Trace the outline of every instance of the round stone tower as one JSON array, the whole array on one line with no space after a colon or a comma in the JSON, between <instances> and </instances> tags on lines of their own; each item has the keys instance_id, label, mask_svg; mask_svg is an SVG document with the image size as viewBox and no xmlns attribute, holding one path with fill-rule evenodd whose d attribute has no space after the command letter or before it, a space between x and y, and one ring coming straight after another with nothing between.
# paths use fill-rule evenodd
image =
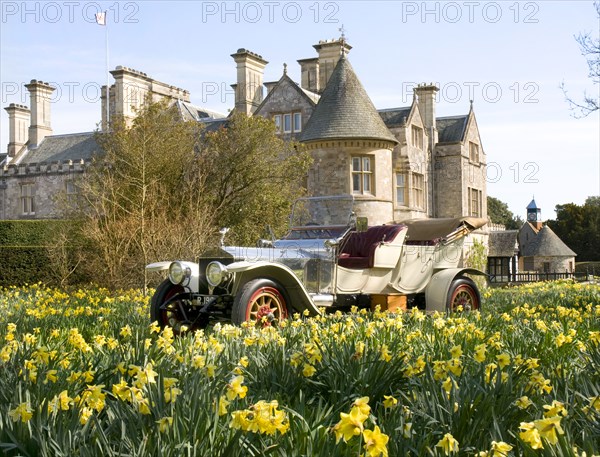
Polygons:
<instances>
[{"instance_id":1,"label":"round stone tower","mask_svg":"<svg viewBox=\"0 0 600 457\"><path fill-rule=\"evenodd\" d=\"M398 142L385 125L356 75L349 61L342 53L322 95L300 138L311 152L314 161L308 177L308 191L313 196L353 195L356 201L355 208L357 215L368 217L370 226L393 221L393 181L392 150Z\"/></svg>"}]
</instances>

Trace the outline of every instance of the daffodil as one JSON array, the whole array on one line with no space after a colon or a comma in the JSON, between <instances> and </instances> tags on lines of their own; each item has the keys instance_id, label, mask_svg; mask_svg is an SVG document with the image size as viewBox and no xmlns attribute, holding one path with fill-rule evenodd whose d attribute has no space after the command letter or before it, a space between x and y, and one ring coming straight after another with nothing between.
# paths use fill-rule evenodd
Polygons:
<instances>
[{"instance_id":1,"label":"daffodil","mask_svg":"<svg viewBox=\"0 0 600 457\"><path fill-rule=\"evenodd\" d=\"M523 396L521 397L515 401L516 406L520 409L525 409L534 403L526 396Z\"/></svg>"},{"instance_id":2,"label":"daffodil","mask_svg":"<svg viewBox=\"0 0 600 457\"><path fill-rule=\"evenodd\" d=\"M235 376L230 382L227 387L226 397L230 401L232 401L239 397L240 399L245 397L248 390L248 386L242 386L244 381L244 377L240 375L241 376Z\"/></svg>"},{"instance_id":3,"label":"daffodil","mask_svg":"<svg viewBox=\"0 0 600 457\"><path fill-rule=\"evenodd\" d=\"M219 399L218 406L218 410L219 416L222 416L227 414L227 408L230 404L226 397L222 395Z\"/></svg>"},{"instance_id":4,"label":"daffodil","mask_svg":"<svg viewBox=\"0 0 600 457\"><path fill-rule=\"evenodd\" d=\"M383 404L386 409L390 409L395 407L397 405L398 401L397 399L392 396L384 395L384 400Z\"/></svg>"},{"instance_id":5,"label":"daffodil","mask_svg":"<svg viewBox=\"0 0 600 457\"><path fill-rule=\"evenodd\" d=\"M9 415L14 422L21 420L21 422L26 423L32 418L33 412L29 404L25 402L19 404L16 408L8 412Z\"/></svg>"},{"instance_id":6,"label":"daffodil","mask_svg":"<svg viewBox=\"0 0 600 457\"><path fill-rule=\"evenodd\" d=\"M358 409L363 415L368 416L370 412L371 408L368 404L369 400L369 396L366 396L358 398L353 402L353 407Z\"/></svg>"},{"instance_id":7,"label":"daffodil","mask_svg":"<svg viewBox=\"0 0 600 457\"><path fill-rule=\"evenodd\" d=\"M568 413L563 403L554 399L551 405L545 405L542 407L546 410L544 413L544 417L549 418L547 417L560 416L567 417Z\"/></svg>"},{"instance_id":8,"label":"daffodil","mask_svg":"<svg viewBox=\"0 0 600 457\"><path fill-rule=\"evenodd\" d=\"M534 421L534 424L541 437L546 439L550 443L554 445L558 442L558 435L565 434L560 424L561 418L560 416L555 416Z\"/></svg>"},{"instance_id":9,"label":"daffodil","mask_svg":"<svg viewBox=\"0 0 600 457\"><path fill-rule=\"evenodd\" d=\"M303 376L307 377L311 377L315 374L316 370L315 367L307 363L305 363L302 370Z\"/></svg>"},{"instance_id":10,"label":"daffodil","mask_svg":"<svg viewBox=\"0 0 600 457\"><path fill-rule=\"evenodd\" d=\"M459 451L459 443L450 433L446 433L442 439L437 443L436 447L440 447L446 456Z\"/></svg>"},{"instance_id":11,"label":"daffodil","mask_svg":"<svg viewBox=\"0 0 600 457\"><path fill-rule=\"evenodd\" d=\"M509 365L511 360L510 355L506 353L500 353L496 358L498 365L501 369Z\"/></svg>"},{"instance_id":12,"label":"daffodil","mask_svg":"<svg viewBox=\"0 0 600 457\"><path fill-rule=\"evenodd\" d=\"M492 440L491 453L489 457L507 457L508 453L513 447L510 445L502 441L498 442Z\"/></svg>"},{"instance_id":13,"label":"daffodil","mask_svg":"<svg viewBox=\"0 0 600 457\"><path fill-rule=\"evenodd\" d=\"M381 432L379 426L375 426L373 430L364 430L363 433L364 443L365 441L364 448L366 451L366 455L370 457L381 457L379 456L387 457L388 455L387 444L389 440L389 436Z\"/></svg>"},{"instance_id":14,"label":"daffodil","mask_svg":"<svg viewBox=\"0 0 600 457\"><path fill-rule=\"evenodd\" d=\"M336 436L336 442L339 442L343 438L345 442L348 442L352 437L360 435L364 429L363 424L368 416L362 413L359 408L353 407L349 414L345 413L340 413L340 421L334 426L333 430Z\"/></svg>"},{"instance_id":15,"label":"daffodil","mask_svg":"<svg viewBox=\"0 0 600 457\"><path fill-rule=\"evenodd\" d=\"M543 444L539 432L533 422L521 422L519 429L523 430L519 433L519 437L526 443L530 445L534 449L543 449Z\"/></svg>"},{"instance_id":16,"label":"daffodil","mask_svg":"<svg viewBox=\"0 0 600 457\"><path fill-rule=\"evenodd\" d=\"M171 417L164 417L157 421L156 422L159 426L159 432L164 433L168 431L171 427L173 422L173 418Z\"/></svg>"}]
</instances>

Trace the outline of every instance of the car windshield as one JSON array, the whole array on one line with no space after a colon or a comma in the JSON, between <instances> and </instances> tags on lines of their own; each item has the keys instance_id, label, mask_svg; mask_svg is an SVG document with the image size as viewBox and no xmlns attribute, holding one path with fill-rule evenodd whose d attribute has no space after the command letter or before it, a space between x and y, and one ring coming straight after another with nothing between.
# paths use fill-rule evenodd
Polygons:
<instances>
[{"instance_id":1,"label":"car windshield","mask_svg":"<svg viewBox=\"0 0 600 457\"><path fill-rule=\"evenodd\" d=\"M290 229L314 227L346 227L350 224L353 213L353 206L354 200L352 196L332 196L328 197L311 197L298 199L294 204L290 220Z\"/></svg>"}]
</instances>

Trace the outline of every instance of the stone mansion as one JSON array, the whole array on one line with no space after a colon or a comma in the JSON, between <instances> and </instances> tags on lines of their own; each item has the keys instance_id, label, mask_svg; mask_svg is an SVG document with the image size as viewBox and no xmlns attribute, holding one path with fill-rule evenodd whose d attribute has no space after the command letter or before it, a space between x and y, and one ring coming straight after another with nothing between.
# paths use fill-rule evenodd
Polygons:
<instances>
[{"instance_id":1,"label":"stone mansion","mask_svg":"<svg viewBox=\"0 0 600 457\"><path fill-rule=\"evenodd\" d=\"M436 117L437 87L429 83L416 86L411 106L376 109L352 67L348 55L352 47L343 39L320 42L314 46L317 56L299 60L300 82L292 80L285 67L279 81L264 82L264 71L268 62L261 56L245 49L238 49L232 56L236 65L235 110L272 119L282 139L294 138L305 144L314 159L307 181L309 194L314 195L354 194L361 215L368 216L371 224L425 217L487 216L486 159L472 105L461 115ZM60 217L53 198L61 191L76 193L75 181L93 155L101 153L92 132L53 135L50 97L54 88L38 79L26 85L30 97L30 107L14 104L5 108L9 116L9 143L5 153L0 153L0 219L27 219ZM114 79L108 98L102 97L101 121L103 130L107 127L106 102L111 116L119 115L131 121L135 112L148 97L153 100L168 99L177 106L182 119L206 123L208 128L218 128L227 124L227 116L191 104L190 92L153 79L147 74L118 65L111 73Z\"/></svg>"}]
</instances>

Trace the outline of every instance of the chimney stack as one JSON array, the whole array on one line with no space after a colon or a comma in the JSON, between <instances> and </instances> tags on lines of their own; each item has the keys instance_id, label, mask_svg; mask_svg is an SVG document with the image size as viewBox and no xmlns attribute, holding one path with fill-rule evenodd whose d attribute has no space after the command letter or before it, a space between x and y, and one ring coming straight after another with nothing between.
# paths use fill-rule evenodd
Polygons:
<instances>
[{"instance_id":1,"label":"chimney stack","mask_svg":"<svg viewBox=\"0 0 600 457\"><path fill-rule=\"evenodd\" d=\"M8 107L4 108L7 112L9 117L9 140L7 152L9 158L14 158L27 142L28 138L28 131L30 124L30 111L28 107L12 103Z\"/></svg>"},{"instance_id":2,"label":"chimney stack","mask_svg":"<svg viewBox=\"0 0 600 457\"><path fill-rule=\"evenodd\" d=\"M318 52L317 72L318 78L318 93L322 93L325 89L326 85L342 54L342 51L345 55L353 48L345 41L344 37L339 39L328 41L321 41L317 44L313 46ZM306 70L310 71L313 65L312 62L308 62Z\"/></svg>"},{"instance_id":3,"label":"chimney stack","mask_svg":"<svg viewBox=\"0 0 600 457\"><path fill-rule=\"evenodd\" d=\"M30 147L37 147L47 135L51 135L53 131L51 127L50 96L55 89L45 82L35 80L31 80L31 82L25 86L28 90L30 94L31 114L31 123L29 129L29 143Z\"/></svg>"},{"instance_id":4,"label":"chimney stack","mask_svg":"<svg viewBox=\"0 0 600 457\"><path fill-rule=\"evenodd\" d=\"M259 55L242 48L237 50L232 56L237 65L237 84L232 85L235 91L235 109L249 115L253 113L263 100L263 84L264 70L268 62Z\"/></svg>"},{"instance_id":5,"label":"chimney stack","mask_svg":"<svg viewBox=\"0 0 600 457\"><path fill-rule=\"evenodd\" d=\"M417 95L417 99L419 110L423 119L424 124L429 136L431 133L431 127L437 132L436 125L436 94L439 89L432 83L419 85L414 90Z\"/></svg>"},{"instance_id":6,"label":"chimney stack","mask_svg":"<svg viewBox=\"0 0 600 457\"><path fill-rule=\"evenodd\" d=\"M305 59L297 60L301 67L301 88L317 93L319 92L319 70L318 57Z\"/></svg>"}]
</instances>

